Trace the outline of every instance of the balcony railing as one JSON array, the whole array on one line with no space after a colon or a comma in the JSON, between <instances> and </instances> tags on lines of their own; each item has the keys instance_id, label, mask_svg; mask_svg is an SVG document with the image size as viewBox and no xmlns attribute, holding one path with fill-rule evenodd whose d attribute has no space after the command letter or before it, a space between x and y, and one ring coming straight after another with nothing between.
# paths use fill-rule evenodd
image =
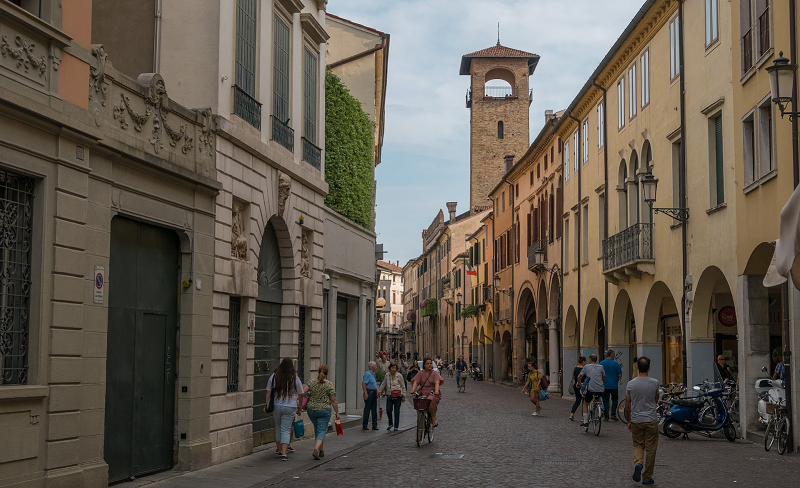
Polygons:
<instances>
[{"instance_id":1,"label":"balcony railing","mask_svg":"<svg viewBox=\"0 0 800 488\"><path fill-rule=\"evenodd\" d=\"M321 170L321 149L304 137L302 139L303 156L303 160L307 162L317 170Z\"/></svg>"},{"instance_id":2,"label":"balcony railing","mask_svg":"<svg viewBox=\"0 0 800 488\"><path fill-rule=\"evenodd\" d=\"M766 53L770 46L770 32L769 13L769 9L766 9L759 18L759 43L758 56L760 57Z\"/></svg>"},{"instance_id":3,"label":"balcony railing","mask_svg":"<svg viewBox=\"0 0 800 488\"><path fill-rule=\"evenodd\" d=\"M233 87L234 93L234 114L240 117L255 128L259 130L261 129L261 104L235 84Z\"/></svg>"},{"instance_id":4,"label":"balcony railing","mask_svg":"<svg viewBox=\"0 0 800 488\"><path fill-rule=\"evenodd\" d=\"M272 140L274 140L290 151L294 152L294 131L288 124L288 119L285 123L273 115L271 116L272 122Z\"/></svg>"},{"instance_id":5,"label":"balcony railing","mask_svg":"<svg viewBox=\"0 0 800 488\"><path fill-rule=\"evenodd\" d=\"M606 272L615 270L624 266L634 264L638 261L649 261L653 260L653 223L639 223L633 225L621 232L609 237L603 241L603 271Z\"/></svg>"},{"instance_id":6,"label":"balcony railing","mask_svg":"<svg viewBox=\"0 0 800 488\"><path fill-rule=\"evenodd\" d=\"M743 45L742 50L743 54L742 67L742 72L747 72L753 65L753 56L752 29L744 34L742 41Z\"/></svg>"},{"instance_id":7,"label":"balcony railing","mask_svg":"<svg viewBox=\"0 0 800 488\"><path fill-rule=\"evenodd\" d=\"M527 253L528 259L528 269L533 270L536 266L536 251L540 249L543 253L543 264L547 262L547 244L545 240L536 240L530 247L529 245Z\"/></svg>"}]
</instances>

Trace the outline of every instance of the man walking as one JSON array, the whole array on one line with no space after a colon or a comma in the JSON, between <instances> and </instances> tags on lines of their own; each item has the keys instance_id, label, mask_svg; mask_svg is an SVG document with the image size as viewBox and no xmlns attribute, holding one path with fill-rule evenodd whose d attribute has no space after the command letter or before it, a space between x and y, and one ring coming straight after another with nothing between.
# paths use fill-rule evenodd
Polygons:
<instances>
[{"instance_id":1,"label":"man walking","mask_svg":"<svg viewBox=\"0 0 800 488\"><path fill-rule=\"evenodd\" d=\"M378 430L377 421L378 421L377 408L377 384L375 374L377 370L377 363L371 360L368 364L368 369L364 374L362 380L362 388L365 402L363 414L362 425L362 430L368 430L368 423L370 412L372 416L372 430Z\"/></svg>"},{"instance_id":2,"label":"man walking","mask_svg":"<svg viewBox=\"0 0 800 488\"><path fill-rule=\"evenodd\" d=\"M603 367L597 364L598 356L592 353L589 357L589 364L583 367L578 378L577 386L581 389L584 401L583 406L583 422L579 425L582 427L587 427L589 414L588 409L594 398L601 397L604 392L604 385L606 378ZM582 387L586 382L586 388Z\"/></svg>"},{"instance_id":3,"label":"man walking","mask_svg":"<svg viewBox=\"0 0 800 488\"><path fill-rule=\"evenodd\" d=\"M653 475L659 435L657 417L657 407L659 384L657 379L649 377L650 361L647 357L640 357L637 362L638 376L630 381L626 387L625 410L628 420L628 429L632 434L633 450L635 462L634 472L632 478L637 482L641 480L643 484L654 484Z\"/></svg>"},{"instance_id":4,"label":"man walking","mask_svg":"<svg viewBox=\"0 0 800 488\"><path fill-rule=\"evenodd\" d=\"M615 358L615 352L610 348L607 352L606 359L599 364L604 368L605 377L603 399L604 406L605 406L604 418L607 422L610 416L611 420L617 421L618 401L618 387L622 374L621 367Z\"/></svg>"}]
</instances>

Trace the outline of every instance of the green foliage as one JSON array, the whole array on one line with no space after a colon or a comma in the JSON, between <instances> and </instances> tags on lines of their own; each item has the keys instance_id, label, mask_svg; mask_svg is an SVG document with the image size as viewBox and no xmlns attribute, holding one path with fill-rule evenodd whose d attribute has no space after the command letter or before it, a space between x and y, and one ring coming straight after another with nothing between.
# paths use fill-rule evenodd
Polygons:
<instances>
[{"instance_id":1,"label":"green foliage","mask_svg":"<svg viewBox=\"0 0 800 488\"><path fill-rule=\"evenodd\" d=\"M430 316L434 316L438 314L438 303L436 299L431 298L425 301L424 308L422 309L421 316L424 317Z\"/></svg>"},{"instance_id":2,"label":"green foliage","mask_svg":"<svg viewBox=\"0 0 800 488\"><path fill-rule=\"evenodd\" d=\"M383 381L386 375L386 371L379 367L376 372L375 374L376 378L376 382L377 382L379 386Z\"/></svg>"},{"instance_id":3,"label":"green foliage","mask_svg":"<svg viewBox=\"0 0 800 488\"><path fill-rule=\"evenodd\" d=\"M464 307L461 312L461 318L468 318L475 317L479 314L480 310L478 306L471 304Z\"/></svg>"},{"instance_id":4,"label":"green foliage","mask_svg":"<svg viewBox=\"0 0 800 488\"><path fill-rule=\"evenodd\" d=\"M351 95L348 89L336 75L328 71L326 75L325 126L325 177L329 187L329 193L325 199L325 204L330 208L366 228L372 228L374 181L374 125L358 100Z\"/></svg>"}]
</instances>

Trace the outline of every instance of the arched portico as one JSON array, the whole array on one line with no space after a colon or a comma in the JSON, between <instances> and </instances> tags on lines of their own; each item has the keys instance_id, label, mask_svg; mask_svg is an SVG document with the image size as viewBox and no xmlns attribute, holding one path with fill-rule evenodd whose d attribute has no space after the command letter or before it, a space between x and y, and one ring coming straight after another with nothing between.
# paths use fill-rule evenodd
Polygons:
<instances>
[{"instance_id":1,"label":"arched portico","mask_svg":"<svg viewBox=\"0 0 800 488\"><path fill-rule=\"evenodd\" d=\"M577 363L577 359L579 355L578 340L578 326L577 315L574 306L570 306L564 318L561 336L563 344L563 351L564 368L566 372L572 369Z\"/></svg>"},{"instance_id":2,"label":"arched portico","mask_svg":"<svg viewBox=\"0 0 800 488\"><path fill-rule=\"evenodd\" d=\"M682 328L679 311L670 289L664 282L658 281L651 288L645 307L645 312L641 332L641 339L639 346L639 356L646 356L651 359L651 368L650 375L663 383L683 383L683 343Z\"/></svg>"},{"instance_id":3,"label":"arched portico","mask_svg":"<svg viewBox=\"0 0 800 488\"><path fill-rule=\"evenodd\" d=\"M623 289L619 291L615 300L609 333L610 348L616 350L619 361L622 365L623 375L621 389L635 374L633 366L633 358L638 355L637 346L636 323L633 310L629 296L626 290Z\"/></svg>"},{"instance_id":4,"label":"arched portico","mask_svg":"<svg viewBox=\"0 0 800 488\"><path fill-rule=\"evenodd\" d=\"M596 354L601 358L605 343L604 337L605 329L603 321L602 310L597 299L592 298L587 307L581 335L581 350L583 355L587 357L592 353Z\"/></svg>"},{"instance_id":5,"label":"arched portico","mask_svg":"<svg viewBox=\"0 0 800 488\"><path fill-rule=\"evenodd\" d=\"M691 310L690 333L691 374L690 378L691 384L697 384L706 379L714 380L716 373L715 361L717 355L725 355L729 365L737 374L739 361L738 344L737 317L735 302L728 282L722 271L713 265L703 271L694 289L694 299Z\"/></svg>"},{"instance_id":6,"label":"arched portico","mask_svg":"<svg viewBox=\"0 0 800 488\"><path fill-rule=\"evenodd\" d=\"M520 332L517 341L522 341L520 350L518 350L517 357L520 368L523 366L523 362L533 357L538 357L537 353L537 349L539 341L539 335L537 325L537 309L530 283L525 283L522 287L520 292L518 305L516 314L517 328Z\"/></svg>"}]
</instances>

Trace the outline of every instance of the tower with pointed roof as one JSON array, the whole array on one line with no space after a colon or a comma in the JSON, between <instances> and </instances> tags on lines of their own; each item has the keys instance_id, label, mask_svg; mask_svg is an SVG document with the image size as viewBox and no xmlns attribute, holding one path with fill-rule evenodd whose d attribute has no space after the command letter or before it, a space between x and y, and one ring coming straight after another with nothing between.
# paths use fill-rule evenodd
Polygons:
<instances>
[{"instance_id":1,"label":"tower with pointed roof","mask_svg":"<svg viewBox=\"0 0 800 488\"><path fill-rule=\"evenodd\" d=\"M482 211L492 204L489 195L506 172L504 157L508 155L522 156L529 148L529 107L532 100L532 93L529 89L529 78L533 73L539 60L539 55L502 46L498 38L497 45L465 55L461 59L460 75L470 75L471 81L465 104L470 111L470 207L473 214ZM496 80L502 80L510 85L497 86L501 83L490 84Z\"/></svg>"}]
</instances>

